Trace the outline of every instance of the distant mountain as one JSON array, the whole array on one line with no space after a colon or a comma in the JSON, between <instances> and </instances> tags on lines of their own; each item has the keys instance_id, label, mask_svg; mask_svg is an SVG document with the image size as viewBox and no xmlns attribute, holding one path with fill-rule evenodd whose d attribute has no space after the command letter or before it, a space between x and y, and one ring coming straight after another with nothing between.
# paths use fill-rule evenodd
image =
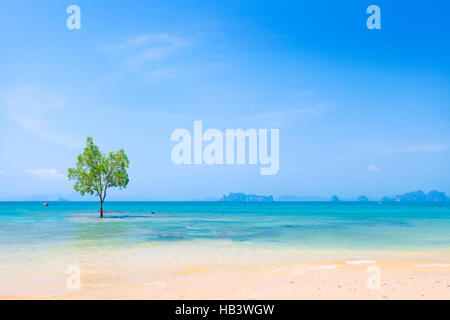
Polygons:
<instances>
[{"instance_id":1,"label":"distant mountain","mask_svg":"<svg viewBox=\"0 0 450 320\"><path fill-rule=\"evenodd\" d=\"M7 201L68 201L65 197L59 194L35 194L37 195L25 196L5 197L0 198L0 200Z\"/></svg>"},{"instance_id":2,"label":"distant mountain","mask_svg":"<svg viewBox=\"0 0 450 320\"><path fill-rule=\"evenodd\" d=\"M302 197L290 195L284 195L274 199L277 201L312 201L310 202L319 201L328 201L328 198L309 196L304 196Z\"/></svg>"},{"instance_id":3,"label":"distant mountain","mask_svg":"<svg viewBox=\"0 0 450 320\"><path fill-rule=\"evenodd\" d=\"M356 201L361 202L368 202L368 198L366 196L362 195L360 196L356 199Z\"/></svg>"},{"instance_id":4,"label":"distant mountain","mask_svg":"<svg viewBox=\"0 0 450 320\"><path fill-rule=\"evenodd\" d=\"M221 200L221 201L228 202L273 202L273 196L268 196L256 195L240 193L229 193L229 195L224 195Z\"/></svg>"},{"instance_id":5,"label":"distant mountain","mask_svg":"<svg viewBox=\"0 0 450 320\"><path fill-rule=\"evenodd\" d=\"M336 195L334 195L332 196L330 201L333 202L340 202L340 200L338 196Z\"/></svg>"},{"instance_id":6,"label":"distant mountain","mask_svg":"<svg viewBox=\"0 0 450 320\"><path fill-rule=\"evenodd\" d=\"M275 199L271 195L267 196L241 193L230 193L220 198L209 197L205 198L193 199L190 201L223 201L246 202L252 202L293 201L309 201L313 202L324 201L338 202L345 201L352 201L365 202L369 201L368 197L364 195L356 197L339 198L336 194L329 198L310 196L302 196L286 195L280 196ZM67 194L49 193L41 193L43 194L16 196L0 196L0 201L40 201L44 202L55 201L98 201L97 197L88 195L84 196L74 193ZM450 199L445 193L434 190L426 193L421 190L411 192L394 196L386 196L382 198L382 202L439 202L450 201ZM108 199L111 201L175 201L178 199L156 199L143 196L124 196L118 197L113 195ZM372 201L378 200L371 197Z\"/></svg>"},{"instance_id":7,"label":"distant mountain","mask_svg":"<svg viewBox=\"0 0 450 320\"><path fill-rule=\"evenodd\" d=\"M6 196L0 197L0 201L36 201L40 202L40 201L44 202L63 201L93 201L91 200L97 201L97 198L89 195L83 197L80 195L74 193L65 195L54 193L43 193L41 194L30 195L18 196Z\"/></svg>"},{"instance_id":8,"label":"distant mountain","mask_svg":"<svg viewBox=\"0 0 450 320\"><path fill-rule=\"evenodd\" d=\"M397 201L398 202L441 202L450 200L444 192L440 192L436 190L432 190L427 194L421 190L416 191L412 192L394 196L396 197L383 197L382 201L387 202Z\"/></svg>"}]
</instances>

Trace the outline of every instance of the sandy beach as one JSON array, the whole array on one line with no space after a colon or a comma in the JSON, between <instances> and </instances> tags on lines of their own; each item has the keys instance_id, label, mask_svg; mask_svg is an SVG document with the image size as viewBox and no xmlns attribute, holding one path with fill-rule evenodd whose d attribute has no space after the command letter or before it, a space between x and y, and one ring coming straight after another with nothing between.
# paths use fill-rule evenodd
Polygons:
<instances>
[{"instance_id":1,"label":"sandy beach","mask_svg":"<svg viewBox=\"0 0 450 320\"><path fill-rule=\"evenodd\" d=\"M18 248L1 254L0 299L450 299L450 259L447 253L432 252L322 251L305 251L260 247L223 241L193 241L185 242L136 245L128 247L66 247L46 249ZM80 270L80 289L74 288L74 271Z\"/></svg>"}]
</instances>

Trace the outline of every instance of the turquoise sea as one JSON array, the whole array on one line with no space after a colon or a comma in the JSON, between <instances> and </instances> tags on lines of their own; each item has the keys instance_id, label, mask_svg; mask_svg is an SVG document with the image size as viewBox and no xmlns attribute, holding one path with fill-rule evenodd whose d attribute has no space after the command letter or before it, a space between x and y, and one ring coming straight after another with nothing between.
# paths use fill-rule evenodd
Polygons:
<instances>
[{"instance_id":1,"label":"turquoise sea","mask_svg":"<svg viewBox=\"0 0 450 320\"><path fill-rule=\"evenodd\" d=\"M98 202L50 202L48 207L43 207L41 202L0 202L0 248L32 245L126 245L147 242L205 240L225 240L300 249L351 249L374 250L425 250L450 251L450 203L386 203L380 204L373 202L364 203L352 202L331 203L325 202L282 202L260 203L206 202L105 202L105 219L98 219Z\"/></svg>"}]
</instances>

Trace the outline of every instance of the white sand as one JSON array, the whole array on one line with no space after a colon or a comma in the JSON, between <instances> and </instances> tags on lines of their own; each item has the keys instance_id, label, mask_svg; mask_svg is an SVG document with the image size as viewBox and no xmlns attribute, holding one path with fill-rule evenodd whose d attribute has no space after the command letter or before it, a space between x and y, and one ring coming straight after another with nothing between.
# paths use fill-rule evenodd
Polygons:
<instances>
[{"instance_id":1,"label":"white sand","mask_svg":"<svg viewBox=\"0 0 450 320\"><path fill-rule=\"evenodd\" d=\"M236 244L225 241L181 242L135 245L127 247L107 247L19 248L0 252L0 299L217 299L450 299L450 258L447 253L431 252L367 252L345 251L305 251L257 247L249 244ZM73 287L73 274L66 271L71 266L79 267L81 289L68 288L67 283Z\"/></svg>"}]
</instances>

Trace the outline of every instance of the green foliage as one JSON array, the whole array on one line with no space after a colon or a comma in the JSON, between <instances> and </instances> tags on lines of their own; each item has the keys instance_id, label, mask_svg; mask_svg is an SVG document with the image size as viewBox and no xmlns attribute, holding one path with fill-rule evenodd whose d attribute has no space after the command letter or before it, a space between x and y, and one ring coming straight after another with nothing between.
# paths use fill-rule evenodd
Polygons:
<instances>
[{"instance_id":1,"label":"green foliage","mask_svg":"<svg viewBox=\"0 0 450 320\"><path fill-rule=\"evenodd\" d=\"M77 157L76 168L68 168L68 179L76 181L74 189L82 195L88 194L92 195L96 195L100 197L101 204L106 197L106 193L109 188L116 187L121 189L126 187L129 181L128 175L126 170L129 166L129 161L123 149L116 152L111 152L107 155L101 153L97 145L94 143L92 138L88 137L84 152Z\"/></svg>"}]
</instances>

